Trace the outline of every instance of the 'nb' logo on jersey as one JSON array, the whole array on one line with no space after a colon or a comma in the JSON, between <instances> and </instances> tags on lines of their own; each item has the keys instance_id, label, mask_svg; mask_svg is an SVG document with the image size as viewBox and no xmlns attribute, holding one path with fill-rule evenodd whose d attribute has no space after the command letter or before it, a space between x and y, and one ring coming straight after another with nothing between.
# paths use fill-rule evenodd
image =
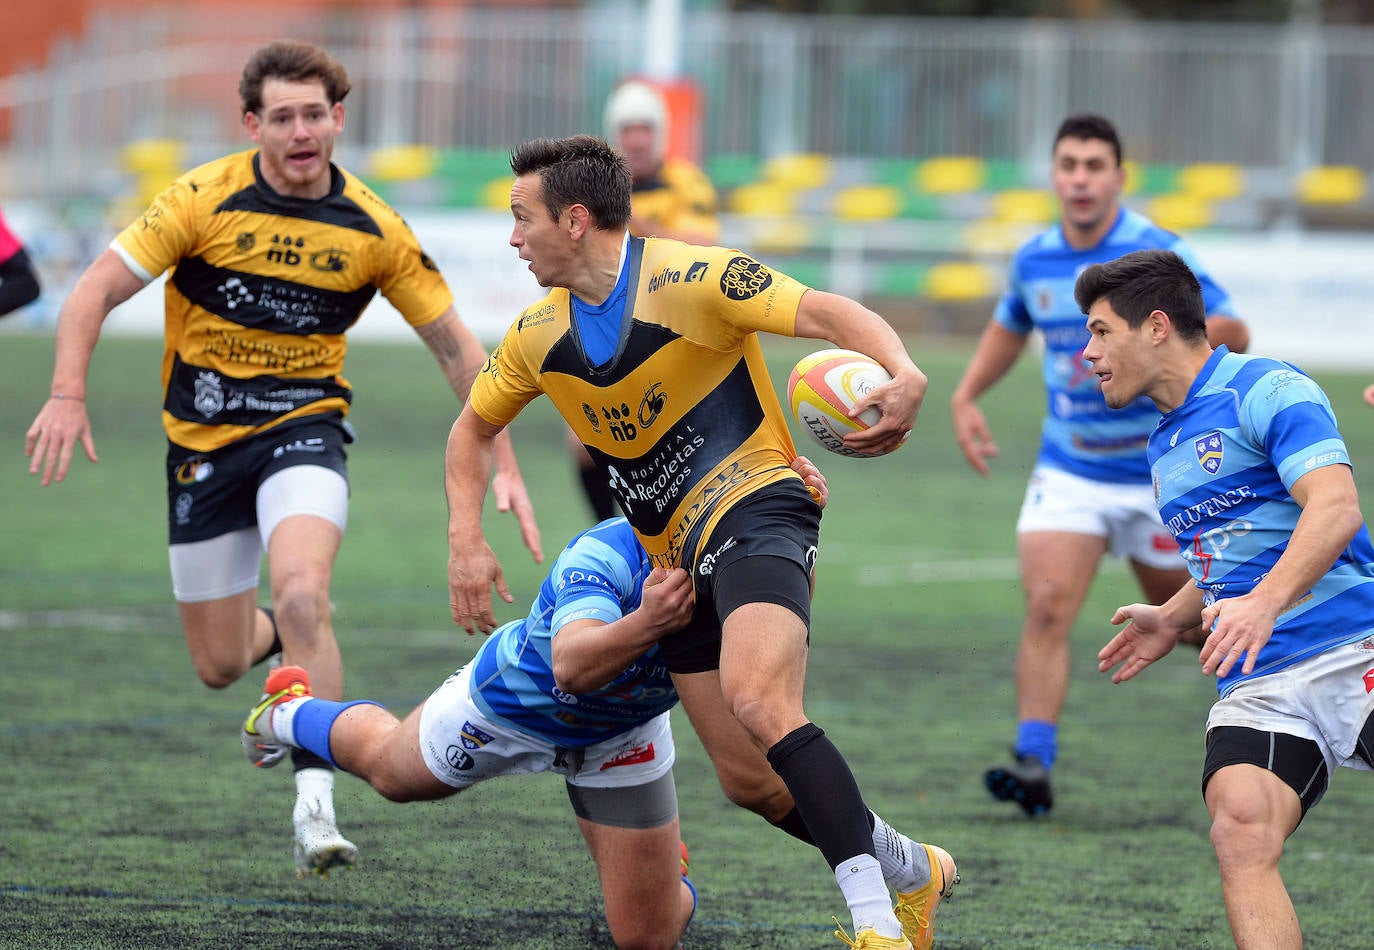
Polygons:
<instances>
[{"instance_id":1,"label":"'nb' logo on jersey","mask_svg":"<svg viewBox=\"0 0 1374 950\"><path fill-rule=\"evenodd\" d=\"M1194 445L1198 460L1203 469L1210 475L1216 475L1221 467L1223 458L1223 446L1221 434L1217 432L1213 432L1195 440Z\"/></svg>"}]
</instances>

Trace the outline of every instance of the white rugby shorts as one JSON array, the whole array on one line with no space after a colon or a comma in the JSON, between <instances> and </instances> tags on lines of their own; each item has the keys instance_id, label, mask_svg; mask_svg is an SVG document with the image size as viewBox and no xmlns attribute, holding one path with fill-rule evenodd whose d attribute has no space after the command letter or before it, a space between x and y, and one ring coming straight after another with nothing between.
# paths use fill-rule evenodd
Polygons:
<instances>
[{"instance_id":1,"label":"white rugby shorts","mask_svg":"<svg viewBox=\"0 0 1374 950\"><path fill-rule=\"evenodd\" d=\"M1313 741L1321 750L1329 776L1340 766L1369 771L1370 767L1354 751L1362 728L1374 710L1374 636L1367 636L1362 641L1333 648L1279 671L1239 684L1213 706L1207 721L1207 731L1223 726L1240 726L1262 731L1288 734Z\"/></svg>"},{"instance_id":2,"label":"white rugby shorts","mask_svg":"<svg viewBox=\"0 0 1374 950\"><path fill-rule=\"evenodd\" d=\"M1150 485L1136 485L1095 481L1039 464L1032 473L1015 528L1018 534L1034 532L1070 532L1108 538L1110 553L1119 558L1127 558L1158 569L1186 569L1174 538L1163 527Z\"/></svg>"},{"instance_id":3,"label":"white rugby shorts","mask_svg":"<svg viewBox=\"0 0 1374 950\"><path fill-rule=\"evenodd\" d=\"M459 790L496 777L549 771L562 775L570 785L591 788L625 788L648 784L671 770L676 754L667 711L625 732L582 749L567 750L487 718L471 698L469 687L471 668L470 664L451 676L426 700L421 715L419 733L421 753L432 774L440 781Z\"/></svg>"}]
</instances>

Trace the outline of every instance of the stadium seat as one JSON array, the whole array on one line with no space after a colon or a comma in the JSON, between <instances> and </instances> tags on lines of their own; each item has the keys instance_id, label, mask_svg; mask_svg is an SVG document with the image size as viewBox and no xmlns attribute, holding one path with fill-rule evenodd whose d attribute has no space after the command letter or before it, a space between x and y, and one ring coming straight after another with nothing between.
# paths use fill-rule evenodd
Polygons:
<instances>
[{"instance_id":1,"label":"stadium seat","mask_svg":"<svg viewBox=\"0 0 1374 950\"><path fill-rule=\"evenodd\" d=\"M896 217L903 209L903 195L898 189L889 185L856 185L841 190L833 197L832 210L837 217L846 220L884 220Z\"/></svg>"},{"instance_id":2,"label":"stadium seat","mask_svg":"<svg viewBox=\"0 0 1374 950\"><path fill-rule=\"evenodd\" d=\"M971 261L950 261L933 265L927 273L924 291L927 297L933 300L948 302L970 301L992 297L997 291L998 279L987 266Z\"/></svg>"},{"instance_id":3,"label":"stadium seat","mask_svg":"<svg viewBox=\"0 0 1374 950\"><path fill-rule=\"evenodd\" d=\"M1241 165L1230 163L1199 163L1185 166L1178 171L1177 184L1180 191L1204 201L1224 200L1237 197L1244 193L1246 185L1245 173Z\"/></svg>"},{"instance_id":4,"label":"stadium seat","mask_svg":"<svg viewBox=\"0 0 1374 950\"><path fill-rule=\"evenodd\" d=\"M1180 193L1156 197L1148 203L1146 213L1150 218L1162 227L1175 232L1189 231L1210 226L1213 220L1211 207L1208 201L1192 194Z\"/></svg>"},{"instance_id":5,"label":"stadium seat","mask_svg":"<svg viewBox=\"0 0 1374 950\"><path fill-rule=\"evenodd\" d=\"M1296 188L1298 198L1303 204L1328 206L1356 204L1365 197L1367 190L1366 172L1355 166L1319 166L1307 170L1299 175Z\"/></svg>"},{"instance_id":6,"label":"stadium seat","mask_svg":"<svg viewBox=\"0 0 1374 950\"><path fill-rule=\"evenodd\" d=\"M951 194L977 191L983 187L986 176L986 165L982 159L971 156L943 156L928 159L920 163L915 170L914 186L918 191L930 194Z\"/></svg>"},{"instance_id":7,"label":"stadium seat","mask_svg":"<svg viewBox=\"0 0 1374 950\"><path fill-rule=\"evenodd\" d=\"M414 181L431 177L438 167L438 152L431 147L420 145L397 145L378 148L371 153L367 168L367 174L370 178L384 182Z\"/></svg>"},{"instance_id":8,"label":"stadium seat","mask_svg":"<svg viewBox=\"0 0 1374 950\"><path fill-rule=\"evenodd\" d=\"M1048 224L1057 218L1059 211L1057 200L1051 193L1040 189L1029 189L1020 188L998 192L993 196L991 202L992 217L997 221L1013 223L1027 223Z\"/></svg>"},{"instance_id":9,"label":"stadium seat","mask_svg":"<svg viewBox=\"0 0 1374 950\"><path fill-rule=\"evenodd\" d=\"M737 214L755 217L772 217L787 216L795 213L796 203L795 190L770 181L750 183L739 187L729 194L728 205L731 211Z\"/></svg>"},{"instance_id":10,"label":"stadium seat","mask_svg":"<svg viewBox=\"0 0 1374 950\"><path fill-rule=\"evenodd\" d=\"M832 174L832 161L829 155L815 153L796 153L778 156L767 161L763 168L763 180L786 189L801 190L818 188L829 182Z\"/></svg>"},{"instance_id":11,"label":"stadium seat","mask_svg":"<svg viewBox=\"0 0 1374 950\"><path fill-rule=\"evenodd\" d=\"M181 140L169 138L137 140L126 145L121 152L121 165L126 172L134 176L133 201L140 206L148 206L158 194L176 179L186 168L186 145Z\"/></svg>"}]
</instances>

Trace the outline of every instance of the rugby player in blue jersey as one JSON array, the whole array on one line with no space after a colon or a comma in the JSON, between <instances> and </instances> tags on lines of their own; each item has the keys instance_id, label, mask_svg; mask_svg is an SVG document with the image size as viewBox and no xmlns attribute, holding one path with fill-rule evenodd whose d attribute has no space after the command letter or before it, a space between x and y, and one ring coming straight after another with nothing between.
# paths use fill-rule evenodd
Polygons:
<instances>
[{"instance_id":1,"label":"rugby player in blue jersey","mask_svg":"<svg viewBox=\"0 0 1374 950\"><path fill-rule=\"evenodd\" d=\"M1085 353L1110 408L1119 409L1147 397L1164 415L1149 438L1148 452L1158 509L1193 578L1161 605L1132 604L1118 608L1111 622L1126 625L1099 653L1099 667L1120 684L1169 652L1183 633L1200 625L1208 632L1199 657L1203 673L1216 676L1220 697L1208 716L1203 784L1230 927L1238 948L1301 948L1302 932L1278 868L1285 841L1324 793L1335 767L1374 768L1374 547L1361 513L1350 458L1328 399L1315 382L1289 363L1214 349L1208 343L1202 287L1183 259L1167 250L1139 251L1085 270L1074 291L1092 337Z\"/></svg>"},{"instance_id":2,"label":"rugby player in blue jersey","mask_svg":"<svg viewBox=\"0 0 1374 950\"><path fill-rule=\"evenodd\" d=\"M1073 296L1074 278L1088 265L1143 248L1170 248L1185 256L1202 281L1210 338L1240 352L1249 340L1245 325L1235 318L1228 295L1203 271L1181 239L1119 204L1125 181L1120 141L1113 125L1104 117L1083 114L1067 117L1058 129L1053 147L1052 183L1061 206L1060 222L1023 245L1013 257L1008 288L951 398L955 435L966 460L980 475L989 475L988 460L1000 454L977 400L1011 369L1035 330L1044 337L1043 373L1047 402L1041 445L1017 523L1018 555L1026 608L1015 665L1018 725L1012 749L1014 761L986 770L983 782L996 799L1017 802L1030 817L1047 813L1054 804L1049 776L1058 752L1058 727L1070 679L1069 635L1104 553L1127 558L1147 600L1160 604L1188 577L1159 521L1151 496L1144 444L1159 415L1147 399L1110 414L1081 354L1088 338Z\"/></svg>"},{"instance_id":3,"label":"rugby player in blue jersey","mask_svg":"<svg viewBox=\"0 0 1374 950\"><path fill-rule=\"evenodd\" d=\"M263 740L307 749L366 780L385 797L398 802L439 799L497 776L551 771L563 775L582 835L598 867L608 924L618 948L675 947L696 906L696 893L686 878L685 846L680 845L669 712L679 699L656 642L689 622L694 604L691 576L682 569L655 568L626 519L616 517L577 536L558 557L527 617L497 627L469 664L450 677L403 722L377 704L336 702L310 697L308 676L299 667L280 667L268 676L263 701L251 711L243 729ZM887 883L921 910L922 947L930 947L935 906L953 883L932 880L931 867L949 856L939 848L915 843L870 812L873 842ZM718 766L734 776L737 801L810 844L786 787L757 748L746 743ZM822 506L827 498L824 478L810 461L799 456L793 464Z\"/></svg>"}]
</instances>

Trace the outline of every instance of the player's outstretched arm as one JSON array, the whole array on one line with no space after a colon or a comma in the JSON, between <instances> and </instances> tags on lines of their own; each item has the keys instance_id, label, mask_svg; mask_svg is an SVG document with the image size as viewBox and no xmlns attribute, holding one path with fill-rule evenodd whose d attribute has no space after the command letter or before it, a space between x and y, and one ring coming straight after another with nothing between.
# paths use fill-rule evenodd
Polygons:
<instances>
[{"instance_id":1,"label":"player's outstretched arm","mask_svg":"<svg viewBox=\"0 0 1374 950\"><path fill-rule=\"evenodd\" d=\"M453 619L469 633L490 633L496 626L491 597L492 586L507 604L513 602L499 563L482 532L481 515L491 468L494 441L501 430L480 418L470 405L465 405L450 432L445 455L445 487L449 511L449 581L450 603Z\"/></svg>"},{"instance_id":2,"label":"player's outstretched arm","mask_svg":"<svg viewBox=\"0 0 1374 950\"><path fill-rule=\"evenodd\" d=\"M966 369L951 398L951 413L956 440L965 459L980 475L987 476L991 473L986 460L999 456L1000 450L992 437L983 413L975 401L999 381L1015 363L1026 345L1027 337L1010 330L993 319L984 331Z\"/></svg>"},{"instance_id":3,"label":"player's outstretched arm","mask_svg":"<svg viewBox=\"0 0 1374 950\"><path fill-rule=\"evenodd\" d=\"M1374 406L1374 385L1371 385L1364 390L1363 397L1366 403L1371 406Z\"/></svg>"},{"instance_id":4,"label":"player's outstretched arm","mask_svg":"<svg viewBox=\"0 0 1374 950\"><path fill-rule=\"evenodd\" d=\"M836 346L860 352L877 360L893 378L891 382L876 387L864 398L856 402L852 414L855 418L869 408L875 407L882 413L879 422L864 430L846 434L844 440L849 447L866 454L883 454L899 448L913 428L928 387L928 379L912 360L897 333L881 316L849 298L813 289L803 295L798 308L794 330L796 336L830 341Z\"/></svg>"},{"instance_id":5,"label":"player's outstretched arm","mask_svg":"<svg viewBox=\"0 0 1374 950\"><path fill-rule=\"evenodd\" d=\"M681 568L654 568L643 582L640 607L610 623L591 619L573 621L558 628L552 640L553 671L558 688L570 693L587 693L605 686L663 637L680 629L690 621L694 604L692 577Z\"/></svg>"},{"instance_id":6,"label":"player's outstretched arm","mask_svg":"<svg viewBox=\"0 0 1374 950\"><path fill-rule=\"evenodd\" d=\"M81 275L61 308L56 335L56 353L50 394L25 436L25 455L30 458L29 474L42 472L41 485L64 480L77 444L81 445L91 463L98 461L86 407L88 370L103 322L111 311L144 286L143 280L131 271L118 255L107 248Z\"/></svg>"},{"instance_id":7,"label":"player's outstretched arm","mask_svg":"<svg viewBox=\"0 0 1374 950\"><path fill-rule=\"evenodd\" d=\"M1171 652L1183 633L1197 626L1201 617L1202 593L1190 579L1167 603L1157 606L1137 603L1118 607L1110 621L1114 625L1127 624L1099 652L1099 671L1106 672L1118 667L1112 675L1112 683L1121 683L1134 677L1146 667Z\"/></svg>"},{"instance_id":8,"label":"player's outstretched arm","mask_svg":"<svg viewBox=\"0 0 1374 950\"><path fill-rule=\"evenodd\" d=\"M1330 464L1305 473L1293 485L1291 496L1303 509L1286 548L1269 572L1249 593L1213 603L1201 615L1210 632L1199 656L1203 672L1224 677L1243 656L1242 673L1252 672L1261 649L1269 641L1277 616L1306 595L1328 570L1364 524L1351 468L1343 464Z\"/></svg>"},{"instance_id":9,"label":"player's outstretched arm","mask_svg":"<svg viewBox=\"0 0 1374 950\"><path fill-rule=\"evenodd\" d=\"M473 381L487 358L487 353L476 335L458 316L451 305L439 318L418 328L417 333L434 355L451 387L461 403L466 403ZM520 527L523 542L532 553L536 563L542 562L541 540L532 504L520 471L509 432L504 430L497 436L494 448L495 474L493 484L498 512L514 512Z\"/></svg>"}]
</instances>

